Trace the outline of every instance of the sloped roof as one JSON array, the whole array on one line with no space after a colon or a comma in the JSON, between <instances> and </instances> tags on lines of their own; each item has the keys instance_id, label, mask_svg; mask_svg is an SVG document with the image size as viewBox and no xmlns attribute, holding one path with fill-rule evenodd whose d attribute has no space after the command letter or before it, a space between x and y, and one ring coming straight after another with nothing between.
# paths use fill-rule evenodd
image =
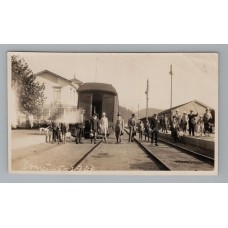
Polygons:
<instances>
[{"instance_id":1,"label":"sloped roof","mask_svg":"<svg viewBox=\"0 0 228 228\"><path fill-rule=\"evenodd\" d=\"M44 70L39 72L35 74L34 75L34 76L38 76L44 73L47 73L52 75L58 78L62 79L66 81L70 84L75 88L77 88L71 83L74 82L77 84L81 84L83 83L79 80L75 78L71 80L70 80L59 75L55 73L48 70Z\"/></svg>"},{"instance_id":2,"label":"sloped roof","mask_svg":"<svg viewBox=\"0 0 228 228\"><path fill-rule=\"evenodd\" d=\"M100 91L112 93L112 94L117 95L117 91L116 90L111 84L101 83L85 83L83 84L78 88L78 92L95 91Z\"/></svg>"},{"instance_id":3,"label":"sloped roof","mask_svg":"<svg viewBox=\"0 0 228 228\"><path fill-rule=\"evenodd\" d=\"M71 80L65 78L59 75L48 70L44 70L35 74L34 75L34 76L38 76L44 73L48 73L54 76L62 79L67 81L71 83Z\"/></svg>"},{"instance_id":4,"label":"sloped roof","mask_svg":"<svg viewBox=\"0 0 228 228\"><path fill-rule=\"evenodd\" d=\"M76 78L72 78L74 79L70 79L70 81L75 83L78 84L83 84L83 82L82 82Z\"/></svg>"},{"instance_id":5,"label":"sloped roof","mask_svg":"<svg viewBox=\"0 0 228 228\"><path fill-rule=\"evenodd\" d=\"M212 110L215 110L209 106L206 105L201 102L198 101L198 100L194 100L183 104L177 105L179 106L172 107L172 109L170 109L170 108L163 111L158 114L160 114L167 113L165 112L170 112L170 111L178 108L187 104L193 103L197 103L202 106L206 108L208 107L209 108Z\"/></svg>"}]
</instances>

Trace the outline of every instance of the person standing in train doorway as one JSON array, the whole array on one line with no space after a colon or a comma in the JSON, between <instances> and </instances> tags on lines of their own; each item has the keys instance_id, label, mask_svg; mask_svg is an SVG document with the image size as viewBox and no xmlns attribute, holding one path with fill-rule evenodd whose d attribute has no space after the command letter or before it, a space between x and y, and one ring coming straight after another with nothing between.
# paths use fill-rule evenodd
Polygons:
<instances>
[{"instance_id":1,"label":"person standing in train doorway","mask_svg":"<svg viewBox=\"0 0 228 228\"><path fill-rule=\"evenodd\" d=\"M129 134L129 143L134 142L134 137L136 134L136 123L135 114L132 114L132 117L128 120Z\"/></svg>"},{"instance_id":2,"label":"person standing in train doorway","mask_svg":"<svg viewBox=\"0 0 228 228\"><path fill-rule=\"evenodd\" d=\"M117 144L120 143L121 143L123 133L124 127L124 120L123 120L121 115L119 112L117 115L118 118L115 125L115 132Z\"/></svg>"},{"instance_id":3,"label":"person standing in train doorway","mask_svg":"<svg viewBox=\"0 0 228 228\"><path fill-rule=\"evenodd\" d=\"M92 144L94 138L94 144L96 144L96 139L99 127L99 122L97 116L97 115L98 114L94 113L90 121L90 126L91 138L91 142Z\"/></svg>"},{"instance_id":4,"label":"person standing in train doorway","mask_svg":"<svg viewBox=\"0 0 228 228\"><path fill-rule=\"evenodd\" d=\"M158 129L159 131L158 125L157 114L154 114L151 120L151 124L150 125L152 130L151 141L151 145L153 145L153 139L155 139L155 146L158 146L157 142L158 134Z\"/></svg>"},{"instance_id":5,"label":"person standing in train doorway","mask_svg":"<svg viewBox=\"0 0 228 228\"><path fill-rule=\"evenodd\" d=\"M80 114L78 123L76 125L76 144L81 143L82 145L83 141L82 143L82 139L84 136L85 120L85 111L84 108L81 112L81 114Z\"/></svg>"},{"instance_id":6,"label":"person standing in train doorway","mask_svg":"<svg viewBox=\"0 0 228 228\"><path fill-rule=\"evenodd\" d=\"M104 111L102 114L102 118L100 120L100 126L101 132L103 139L103 141L107 142L108 125L108 117L107 119L106 114Z\"/></svg>"}]
</instances>

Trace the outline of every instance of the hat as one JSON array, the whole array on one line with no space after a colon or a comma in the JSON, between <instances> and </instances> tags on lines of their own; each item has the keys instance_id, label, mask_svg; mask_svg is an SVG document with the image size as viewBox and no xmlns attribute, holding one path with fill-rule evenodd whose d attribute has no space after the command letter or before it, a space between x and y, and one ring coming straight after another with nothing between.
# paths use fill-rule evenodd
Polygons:
<instances>
[{"instance_id":1,"label":"hat","mask_svg":"<svg viewBox=\"0 0 228 228\"><path fill-rule=\"evenodd\" d=\"M98 114L97 113L93 113L93 116L98 116Z\"/></svg>"},{"instance_id":2,"label":"hat","mask_svg":"<svg viewBox=\"0 0 228 228\"><path fill-rule=\"evenodd\" d=\"M210 110L209 106L208 108L207 106L206 110Z\"/></svg>"},{"instance_id":3,"label":"hat","mask_svg":"<svg viewBox=\"0 0 228 228\"><path fill-rule=\"evenodd\" d=\"M154 112L154 116L157 116L159 114L155 113Z\"/></svg>"},{"instance_id":4,"label":"hat","mask_svg":"<svg viewBox=\"0 0 228 228\"><path fill-rule=\"evenodd\" d=\"M135 114L133 112L132 117L135 117Z\"/></svg>"},{"instance_id":5,"label":"hat","mask_svg":"<svg viewBox=\"0 0 228 228\"><path fill-rule=\"evenodd\" d=\"M193 110L190 110L190 112L193 112Z\"/></svg>"},{"instance_id":6,"label":"hat","mask_svg":"<svg viewBox=\"0 0 228 228\"><path fill-rule=\"evenodd\" d=\"M179 112L179 109L176 109L176 112Z\"/></svg>"},{"instance_id":7,"label":"hat","mask_svg":"<svg viewBox=\"0 0 228 228\"><path fill-rule=\"evenodd\" d=\"M201 115L198 117L203 118L203 116Z\"/></svg>"},{"instance_id":8,"label":"hat","mask_svg":"<svg viewBox=\"0 0 228 228\"><path fill-rule=\"evenodd\" d=\"M117 116L121 116L121 113L118 112Z\"/></svg>"},{"instance_id":9,"label":"hat","mask_svg":"<svg viewBox=\"0 0 228 228\"><path fill-rule=\"evenodd\" d=\"M187 112L185 111L182 113L187 114Z\"/></svg>"}]
</instances>

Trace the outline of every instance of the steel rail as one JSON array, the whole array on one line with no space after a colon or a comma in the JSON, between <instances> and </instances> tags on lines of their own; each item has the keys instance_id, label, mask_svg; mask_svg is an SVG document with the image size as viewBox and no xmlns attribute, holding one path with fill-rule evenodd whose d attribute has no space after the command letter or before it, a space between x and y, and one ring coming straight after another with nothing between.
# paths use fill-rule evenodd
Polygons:
<instances>
[{"instance_id":1,"label":"steel rail","mask_svg":"<svg viewBox=\"0 0 228 228\"><path fill-rule=\"evenodd\" d=\"M135 138L134 139L134 140L144 152L145 153L146 153L149 158L150 156L151 161L152 159L160 169L160 170L165 171L170 171L169 167L168 167L159 159L153 154L139 141ZM129 132L125 129L124 129L127 134L129 134Z\"/></svg>"},{"instance_id":2,"label":"steel rail","mask_svg":"<svg viewBox=\"0 0 228 228\"><path fill-rule=\"evenodd\" d=\"M71 171L76 169L84 160L87 156L88 158L88 155L96 149L102 142L102 140L101 140L93 147L85 154L72 166L70 170L71 170Z\"/></svg>"}]
</instances>

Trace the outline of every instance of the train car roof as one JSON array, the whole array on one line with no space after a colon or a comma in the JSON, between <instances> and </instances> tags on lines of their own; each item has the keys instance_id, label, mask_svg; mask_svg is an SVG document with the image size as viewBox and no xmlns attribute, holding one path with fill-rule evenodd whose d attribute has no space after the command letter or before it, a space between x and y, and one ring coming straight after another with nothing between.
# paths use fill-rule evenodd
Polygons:
<instances>
[{"instance_id":1,"label":"train car roof","mask_svg":"<svg viewBox=\"0 0 228 228\"><path fill-rule=\"evenodd\" d=\"M117 91L116 90L111 84L101 83L85 83L83 84L78 88L78 92L95 91L100 91L112 93L112 94L117 95Z\"/></svg>"}]
</instances>

